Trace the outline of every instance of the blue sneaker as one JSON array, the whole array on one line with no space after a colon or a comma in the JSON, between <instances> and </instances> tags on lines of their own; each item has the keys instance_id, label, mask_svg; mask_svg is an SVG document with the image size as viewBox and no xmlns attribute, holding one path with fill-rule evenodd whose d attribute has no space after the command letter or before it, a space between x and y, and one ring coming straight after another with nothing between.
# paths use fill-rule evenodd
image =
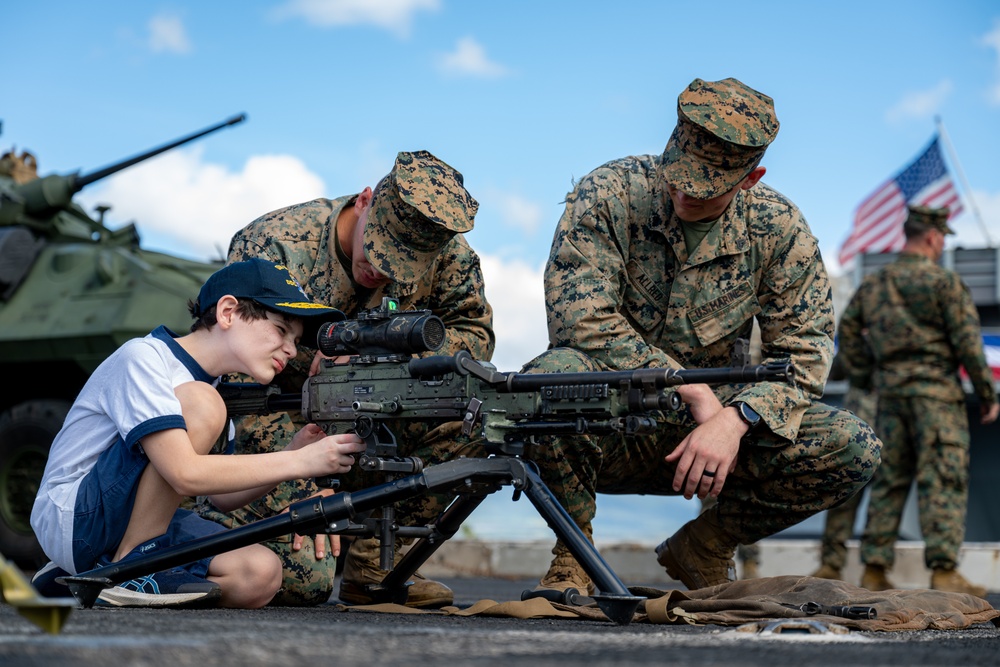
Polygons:
<instances>
[{"instance_id":1,"label":"blue sneaker","mask_svg":"<svg viewBox=\"0 0 1000 667\"><path fill-rule=\"evenodd\" d=\"M33 575L30 583L41 596L53 598L68 597L72 596L67 586L56 581L56 577L70 576L70 573L61 568L54 563L50 561Z\"/></svg>"},{"instance_id":2,"label":"blue sneaker","mask_svg":"<svg viewBox=\"0 0 1000 667\"><path fill-rule=\"evenodd\" d=\"M182 608L200 608L217 606L221 596L221 588L216 584L179 568L164 571L142 576L103 590L100 594L96 604L108 606L127 607Z\"/></svg>"},{"instance_id":3,"label":"blue sneaker","mask_svg":"<svg viewBox=\"0 0 1000 667\"><path fill-rule=\"evenodd\" d=\"M107 606L129 607L184 608L203 608L217 606L221 596L221 589L218 585L192 573L182 568L174 568L139 577L102 590L95 604ZM141 543L122 558L119 563L134 560L151 554L168 545L162 542L163 536ZM106 555L98 559L98 565L108 565L112 562Z\"/></svg>"}]
</instances>

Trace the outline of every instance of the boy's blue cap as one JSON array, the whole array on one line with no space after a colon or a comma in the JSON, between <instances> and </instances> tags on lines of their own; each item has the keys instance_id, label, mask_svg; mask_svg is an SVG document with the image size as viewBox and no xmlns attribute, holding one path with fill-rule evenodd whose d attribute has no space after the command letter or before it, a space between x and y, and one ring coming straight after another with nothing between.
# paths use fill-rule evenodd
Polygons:
<instances>
[{"instance_id":1,"label":"boy's blue cap","mask_svg":"<svg viewBox=\"0 0 1000 667\"><path fill-rule=\"evenodd\" d=\"M252 300L270 309L303 319L304 330L300 344L316 348L316 332L324 322L345 320L346 316L340 310L312 301L286 267L261 258L253 258L248 260L229 264L216 272L204 283L197 300L195 317L199 317L207 310L217 304L219 299L226 295Z\"/></svg>"}]
</instances>

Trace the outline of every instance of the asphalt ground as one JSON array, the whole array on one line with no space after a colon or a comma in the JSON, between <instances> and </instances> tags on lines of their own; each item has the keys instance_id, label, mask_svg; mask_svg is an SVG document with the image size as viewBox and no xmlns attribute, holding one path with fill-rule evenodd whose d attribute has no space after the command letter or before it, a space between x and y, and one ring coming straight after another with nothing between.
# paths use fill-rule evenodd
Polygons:
<instances>
[{"instance_id":1,"label":"asphalt ground","mask_svg":"<svg viewBox=\"0 0 1000 667\"><path fill-rule=\"evenodd\" d=\"M18 615L13 607L0 604L0 666L41 665L174 667L220 665L295 665L399 665L418 660L426 665L510 665L513 660L532 665L722 665L726 667L824 666L935 665L1000 665L1000 631L991 624L981 624L967 630L882 633L853 632L846 634L748 633L721 626L672 626L632 623L624 627L603 621L469 617L343 612L335 601L318 607L233 610L74 609L59 635L48 635ZM475 578L444 579L456 594L456 605L466 607L481 599L515 600L536 581ZM988 598L995 608L1000 602L1000 594Z\"/></svg>"}]
</instances>

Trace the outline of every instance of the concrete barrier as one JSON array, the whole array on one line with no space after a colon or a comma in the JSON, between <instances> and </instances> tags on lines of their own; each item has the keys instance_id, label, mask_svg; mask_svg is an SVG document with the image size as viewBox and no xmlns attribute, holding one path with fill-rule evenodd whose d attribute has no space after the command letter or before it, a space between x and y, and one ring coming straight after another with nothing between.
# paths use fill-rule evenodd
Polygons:
<instances>
[{"instance_id":1,"label":"concrete barrier","mask_svg":"<svg viewBox=\"0 0 1000 667\"><path fill-rule=\"evenodd\" d=\"M429 577L460 577L539 578L545 573L551 559L551 542L509 542L453 539L444 544L420 570ZM625 584L677 586L656 561L654 551L656 544L632 543L598 544L601 553ZM763 577L791 574L808 575L819 566L820 546L818 540L765 540L760 543L759 575ZM971 582L985 586L992 592L1000 592L1000 543L965 543L961 553L959 569ZM895 586L902 589L927 588L930 584L930 573L923 564L923 542L898 542L896 546L896 564L888 576ZM859 584L862 571L857 540L847 542L848 556L843 578L850 583ZM742 574L739 562L737 574Z\"/></svg>"}]
</instances>

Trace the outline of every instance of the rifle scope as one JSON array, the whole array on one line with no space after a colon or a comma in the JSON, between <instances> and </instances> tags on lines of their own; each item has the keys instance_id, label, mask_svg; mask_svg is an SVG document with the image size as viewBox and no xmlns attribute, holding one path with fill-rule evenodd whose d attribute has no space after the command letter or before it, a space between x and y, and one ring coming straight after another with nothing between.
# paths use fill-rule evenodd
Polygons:
<instances>
[{"instance_id":1,"label":"rifle scope","mask_svg":"<svg viewBox=\"0 0 1000 667\"><path fill-rule=\"evenodd\" d=\"M445 327L441 319L429 311L404 311L373 321L360 319L324 323L319 330L317 342L320 351L327 356L338 356L356 354L390 354L394 353L415 354L439 349L444 343Z\"/></svg>"}]
</instances>

